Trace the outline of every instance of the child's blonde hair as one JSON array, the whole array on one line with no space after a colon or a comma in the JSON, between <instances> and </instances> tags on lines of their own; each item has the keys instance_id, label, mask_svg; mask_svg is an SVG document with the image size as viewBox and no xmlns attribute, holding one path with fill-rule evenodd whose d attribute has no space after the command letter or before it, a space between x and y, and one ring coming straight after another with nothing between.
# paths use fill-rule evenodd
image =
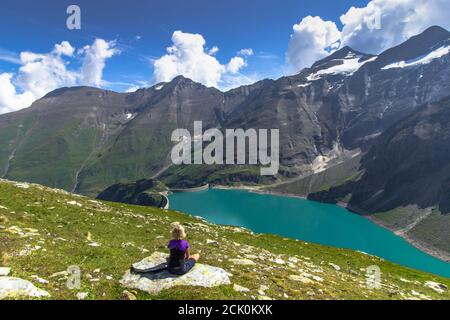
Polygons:
<instances>
[{"instance_id":1,"label":"child's blonde hair","mask_svg":"<svg viewBox=\"0 0 450 320\"><path fill-rule=\"evenodd\" d=\"M172 238L176 240L181 240L185 238L186 238L186 233L184 227L178 222L176 222L172 224L172 226L173 228L171 232Z\"/></svg>"}]
</instances>

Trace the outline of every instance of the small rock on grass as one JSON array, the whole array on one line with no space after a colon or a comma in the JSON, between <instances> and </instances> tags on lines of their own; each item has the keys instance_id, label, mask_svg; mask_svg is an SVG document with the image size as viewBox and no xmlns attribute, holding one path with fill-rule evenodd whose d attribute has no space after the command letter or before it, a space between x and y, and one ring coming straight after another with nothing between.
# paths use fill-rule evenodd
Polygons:
<instances>
[{"instance_id":1,"label":"small rock on grass","mask_svg":"<svg viewBox=\"0 0 450 320\"><path fill-rule=\"evenodd\" d=\"M338 265L331 263L328 264L336 270L336 271L340 271L341 269L339 265L338 267Z\"/></svg>"},{"instance_id":2,"label":"small rock on grass","mask_svg":"<svg viewBox=\"0 0 450 320\"><path fill-rule=\"evenodd\" d=\"M253 261L248 259L230 259L229 262L233 263L231 264L240 265L253 265L257 264Z\"/></svg>"},{"instance_id":3,"label":"small rock on grass","mask_svg":"<svg viewBox=\"0 0 450 320\"><path fill-rule=\"evenodd\" d=\"M125 289L122 293L121 298L123 300L128 300L130 301L137 300L136 296L132 293L126 290Z\"/></svg>"},{"instance_id":4,"label":"small rock on grass","mask_svg":"<svg viewBox=\"0 0 450 320\"><path fill-rule=\"evenodd\" d=\"M0 276L8 276L10 274L11 270L10 268L2 267L0 267Z\"/></svg>"},{"instance_id":5,"label":"small rock on grass","mask_svg":"<svg viewBox=\"0 0 450 320\"><path fill-rule=\"evenodd\" d=\"M290 275L289 278L294 281L302 282L304 284L310 284L315 283L312 280L307 278L303 276L297 275Z\"/></svg>"},{"instance_id":6,"label":"small rock on grass","mask_svg":"<svg viewBox=\"0 0 450 320\"><path fill-rule=\"evenodd\" d=\"M67 279L67 278L69 274L67 271L63 271L55 273L50 276L51 279L55 278L59 278L59 280L63 279Z\"/></svg>"},{"instance_id":7,"label":"small rock on grass","mask_svg":"<svg viewBox=\"0 0 450 320\"><path fill-rule=\"evenodd\" d=\"M84 300L88 297L89 293L85 292L78 292L76 296L78 300Z\"/></svg>"},{"instance_id":8,"label":"small rock on grass","mask_svg":"<svg viewBox=\"0 0 450 320\"><path fill-rule=\"evenodd\" d=\"M42 284L49 284L49 281L39 277L37 275L33 275L33 276L30 277L39 283Z\"/></svg>"},{"instance_id":9,"label":"small rock on grass","mask_svg":"<svg viewBox=\"0 0 450 320\"><path fill-rule=\"evenodd\" d=\"M94 247L94 248L102 246L100 244L96 242L91 242L93 243L89 243L88 246L90 247Z\"/></svg>"},{"instance_id":10,"label":"small rock on grass","mask_svg":"<svg viewBox=\"0 0 450 320\"><path fill-rule=\"evenodd\" d=\"M248 292L251 290L247 288L236 284L234 284L233 287L234 291L243 293Z\"/></svg>"},{"instance_id":11,"label":"small rock on grass","mask_svg":"<svg viewBox=\"0 0 450 320\"><path fill-rule=\"evenodd\" d=\"M257 300L262 300L260 301L268 300L266 301L272 300L273 300L273 299L267 296L263 295L259 295L258 297L257 295Z\"/></svg>"}]
</instances>

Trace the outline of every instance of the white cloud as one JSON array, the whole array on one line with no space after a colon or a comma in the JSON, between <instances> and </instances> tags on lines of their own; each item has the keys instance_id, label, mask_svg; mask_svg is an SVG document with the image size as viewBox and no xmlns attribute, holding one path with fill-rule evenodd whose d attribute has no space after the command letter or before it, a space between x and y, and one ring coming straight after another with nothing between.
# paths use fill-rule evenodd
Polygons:
<instances>
[{"instance_id":1,"label":"white cloud","mask_svg":"<svg viewBox=\"0 0 450 320\"><path fill-rule=\"evenodd\" d=\"M227 70L232 74L237 74L242 68L246 66L246 64L245 60L241 57L233 57L230 61L227 66Z\"/></svg>"},{"instance_id":2,"label":"white cloud","mask_svg":"<svg viewBox=\"0 0 450 320\"><path fill-rule=\"evenodd\" d=\"M270 60L277 60L280 58L277 55L269 52L262 51L258 53L257 56L259 59Z\"/></svg>"},{"instance_id":3,"label":"white cloud","mask_svg":"<svg viewBox=\"0 0 450 320\"><path fill-rule=\"evenodd\" d=\"M14 52L0 48L0 60L15 64L19 64L21 63L20 58L18 54Z\"/></svg>"},{"instance_id":4,"label":"white cloud","mask_svg":"<svg viewBox=\"0 0 450 320\"><path fill-rule=\"evenodd\" d=\"M134 85L132 86L125 90L127 91L124 92L128 93L132 93L135 92L141 88L140 86Z\"/></svg>"},{"instance_id":5,"label":"white cloud","mask_svg":"<svg viewBox=\"0 0 450 320\"><path fill-rule=\"evenodd\" d=\"M173 45L167 49L167 54L154 61L154 76L156 82L169 82L178 75L182 75L195 81L210 87L222 87L225 77L229 78L232 75L236 75L236 79L239 79L238 74L241 69L246 66L245 60L241 57L233 57L227 65L221 64L215 56L219 49L216 46L209 50L205 50L206 41L202 35L198 34L185 33L181 31L174 31L172 38Z\"/></svg>"},{"instance_id":6,"label":"white cloud","mask_svg":"<svg viewBox=\"0 0 450 320\"><path fill-rule=\"evenodd\" d=\"M108 42L102 39L96 39L92 45L84 47L81 52L85 54L84 62L81 68L80 80L83 85L94 86L100 87L102 85L102 81L103 71L105 67L105 61L113 56L119 52L115 47L115 42L113 41Z\"/></svg>"},{"instance_id":7,"label":"white cloud","mask_svg":"<svg viewBox=\"0 0 450 320\"><path fill-rule=\"evenodd\" d=\"M60 44L56 44L55 47L54 52L58 55L62 55L69 56L69 57L73 56L75 50L68 41L64 41Z\"/></svg>"},{"instance_id":8,"label":"white cloud","mask_svg":"<svg viewBox=\"0 0 450 320\"><path fill-rule=\"evenodd\" d=\"M210 55L214 55L218 53L219 52L219 48L216 46L215 46L211 48L208 53Z\"/></svg>"},{"instance_id":9,"label":"white cloud","mask_svg":"<svg viewBox=\"0 0 450 320\"><path fill-rule=\"evenodd\" d=\"M330 21L325 21L318 17L309 16L302 19L300 23L293 26L294 33L291 35L286 56L289 71L296 72L300 71L302 68L311 66L316 61L328 55L330 53L326 49L335 43L340 39L340 33L335 23Z\"/></svg>"},{"instance_id":10,"label":"white cloud","mask_svg":"<svg viewBox=\"0 0 450 320\"><path fill-rule=\"evenodd\" d=\"M226 91L242 86L249 85L253 84L259 80L260 80L260 75L256 74L244 75L246 74L239 73L235 74L227 73L222 78L220 84L220 89Z\"/></svg>"},{"instance_id":11,"label":"white cloud","mask_svg":"<svg viewBox=\"0 0 450 320\"><path fill-rule=\"evenodd\" d=\"M69 63L65 58L74 57L75 50L69 42L65 41L55 45L53 50L49 53L43 54L39 54L27 51L20 53L20 58L17 62L20 66L16 74L8 73L4 73L0 74L0 114L7 112L15 111L30 106L35 100L40 98L49 92L61 87L79 85L91 85L100 86L102 82L102 76L105 65L105 61L117 53L114 42L108 42L101 39L96 39L92 46L87 46L78 53L82 56L82 66L80 71L68 69Z\"/></svg>"},{"instance_id":12,"label":"white cloud","mask_svg":"<svg viewBox=\"0 0 450 320\"><path fill-rule=\"evenodd\" d=\"M252 56L254 53L253 49L249 48L245 49L241 49L238 53L238 55L243 56Z\"/></svg>"},{"instance_id":13,"label":"white cloud","mask_svg":"<svg viewBox=\"0 0 450 320\"><path fill-rule=\"evenodd\" d=\"M399 44L412 36L420 33L432 25L439 25L445 28L450 28L450 2L447 0L373 0L365 8L350 8L347 13L341 16L341 21L344 25L342 32L342 44L350 46L357 50L373 53L379 53L384 50ZM374 28L373 22L378 20L379 24L379 28Z\"/></svg>"},{"instance_id":14,"label":"white cloud","mask_svg":"<svg viewBox=\"0 0 450 320\"><path fill-rule=\"evenodd\" d=\"M198 34L183 33L182 31L174 31L172 38L173 46L167 49L167 54L158 59L154 63L155 70L154 74L157 82L166 82L170 81L178 75L182 75L207 86L217 86L220 79L226 68L214 57L205 51L204 47L206 42L202 35Z\"/></svg>"},{"instance_id":15,"label":"white cloud","mask_svg":"<svg viewBox=\"0 0 450 320\"><path fill-rule=\"evenodd\" d=\"M31 92L27 92L20 94L18 94L15 87L12 82L13 74L8 73L0 74L0 114L11 112L23 107L29 106L34 101L35 97Z\"/></svg>"},{"instance_id":16,"label":"white cloud","mask_svg":"<svg viewBox=\"0 0 450 320\"><path fill-rule=\"evenodd\" d=\"M16 78L16 82L18 86L22 91L31 93L37 99L45 95L46 93L62 86L72 86L76 84L77 80L77 73L72 71L67 70L65 61L63 59L63 55L71 56L74 50L68 43L64 42L60 44L57 44L52 52L48 54L38 54L30 52L21 52L20 57L22 66L20 67Z\"/></svg>"},{"instance_id":17,"label":"white cloud","mask_svg":"<svg viewBox=\"0 0 450 320\"><path fill-rule=\"evenodd\" d=\"M360 8L351 7L340 19L343 25L343 30L339 30L333 21L325 21L319 17L305 17L299 24L293 25L294 32L291 37L286 55L286 60L289 72L297 72L329 54L326 48L334 49L332 45L338 43L342 46L347 45L358 51L377 54L406 40L412 36L420 33L432 25L439 25L445 28L450 28L450 2L446 0L371 0L366 7Z\"/></svg>"}]
</instances>

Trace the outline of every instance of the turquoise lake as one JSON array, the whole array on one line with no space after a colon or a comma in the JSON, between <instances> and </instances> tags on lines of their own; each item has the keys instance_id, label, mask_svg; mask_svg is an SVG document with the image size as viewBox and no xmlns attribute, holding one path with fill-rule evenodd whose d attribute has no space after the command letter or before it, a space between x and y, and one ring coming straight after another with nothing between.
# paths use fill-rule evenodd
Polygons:
<instances>
[{"instance_id":1,"label":"turquoise lake","mask_svg":"<svg viewBox=\"0 0 450 320\"><path fill-rule=\"evenodd\" d=\"M210 189L205 191L195 192L176 193L170 196L170 208L196 216L200 216L211 223L244 227L258 233L268 233L325 245L362 251L402 265L436 274L450 278L450 264L435 258L417 249L401 238L365 218L352 213L341 207L294 198L252 193L247 191Z\"/></svg>"}]
</instances>

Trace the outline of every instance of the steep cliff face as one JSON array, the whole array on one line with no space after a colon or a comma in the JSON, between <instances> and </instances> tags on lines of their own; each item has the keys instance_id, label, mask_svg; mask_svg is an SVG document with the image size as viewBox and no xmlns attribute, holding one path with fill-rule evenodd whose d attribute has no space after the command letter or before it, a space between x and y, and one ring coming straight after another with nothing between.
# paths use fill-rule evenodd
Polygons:
<instances>
[{"instance_id":1,"label":"steep cliff face","mask_svg":"<svg viewBox=\"0 0 450 320\"><path fill-rule=\"evenodd\" d=\"M360 165L360 170L365 172L358 181L335 188L323 194L325 196L352 193L349 203L370 212L388 211L397 207L415 204L423 208L437 205L442 213L450 213L447 200L448 182L450 175L449 167L450 159L450 99L447 98L437 103L427 104L410 116L400 121L387 130L378 138L377 142L363 158Z\"/></svg>"},{"instance_id":2,"label":"steep cliff face","mask_svg":"<svg viewBox=\"0 0 450 320\"><path fill-rule=\"evenodd\" d=\"M380 219L383 224L405 235L427 244L431 244L439 249L449 252L450 235L447 228L450 224L449 188L450 184L450 97L439 102L425 105L410 116L398 122L383 133L372 148L362 160L359 171L364 172L357 181L352 181L330 189L310 195L310 199L327 202L333 202L344 200L353 208L369 214L375 214L375 218Z\"/></svg>"},{"instance_id":3,"label":"steep cliff face","mask_svg":"<svg viewBox=\"0 0 450 320\"><path fill-rule=\"evenodd\" d=\"M431 27L418 36L414 37L397 47L388 50L379 55L375 60L369 62L363 66L348 80L348 84L341 93L346 99L342 107L346 120L346 126L342 136L343 143L349 148L360 145L381 133L394 123L410 114L420 106L428 102L438 101L448 96L450 92L450 32L438 27Z\"/></svg>"}]
</instances>

